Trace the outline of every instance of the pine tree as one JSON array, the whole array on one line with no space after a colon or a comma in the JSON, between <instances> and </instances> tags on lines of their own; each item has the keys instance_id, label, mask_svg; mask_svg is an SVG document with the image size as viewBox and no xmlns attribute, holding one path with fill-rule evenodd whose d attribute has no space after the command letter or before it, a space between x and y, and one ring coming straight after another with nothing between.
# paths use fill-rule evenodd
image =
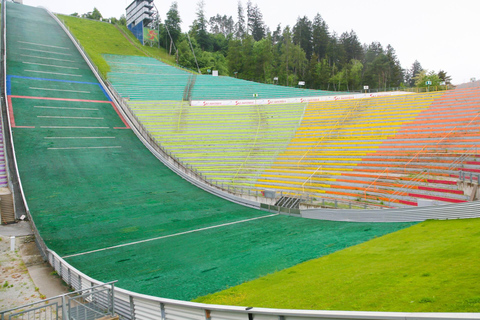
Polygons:
<instances>
[{"instance_id":1,"label":"pine tree","mask_svg":"<svg viewBox=\"0 0 480 320\"><path fill-rule=\"evenodd\" d=\"M410 70L410 80L411 78L409 85L411 86L415 86L415 77L416 79L418 75L423 69L419 61L418 60L414 60L416 61L412 64L412 66Z\"/></svg>"},{"instance_id":2,"label":"pine tree","mask_svg":"<svg viewBox=\"0 0 480 320\"><path fill-rule=\"evenodd\" d=\"M245 35L246 30L245 29L245 19L244 10L241 2L239 1L238 0L237 17L237 22L235 26L235 35L236 39L242 39Z\"/></svg>"},{"instance_id":3,"label":"pine tree","mask_svg":"<svg viewBox=\"0 0 480 320\"><path fill-rule=\"evenodd\" d=\"M201 49L207 51L211 51L211 42L208 34L207 33L207 20L205 14L205 0L200 0L197 4L197 9L196 13L197 19L193 23L191 31L198 43Z\"/></svg>"},{"instance_id":4,"label":"pine tree","mask_svg":"<svg viewBox=\"0 0 480 320\"><path fill-rule=\"evenodd\" d=\"M438 72L438 76L439 78L443 83L444 81L446 85L450 85L452 80L451 76L447 75L447 73L445 71L441 70Z\"/></svg>"},{"instance_id":5,"label":"pine tree","mask_svg":"<svg viewBox=\"0 0 480 320\"><path fill-rule=\"evenodd\" d=\"M362 60L363 58L363 48L356 34L352 29L349 33L345 32L341 35L340 39L340 43L343 45L345 53L345 57L346 61L344 62L348 62L353 59L358 60Z\"/></svg>"},{"instance_id":6,"label":"pine tree","mask_svg":"<svg viewBox=\"0 0 480 320\"><path fill-rule=\"evenodd\" d=\"M167 14L167 18L165 21L165 26L169 35L167 39L167 47L169 47L169 54L172 55L172 48L179 38L181 34L181 29L180 25L182 21L179 14L178 10L178 6L177 2L173 2Z\"/></svg>"},{"instance_id":7,"label":"pine tree","mask_svg":"<svg viewBox=\"0 0 480 320\"><path fill-rule=\"evenodd\" d=\"M305 16L302 18L298 18L296 24L293 28L293 40L294 44L299 45L303 49L306 54L307 59L310 60L313 52L312 33L312 24L310 20Z\"/></svg>"},{"instance_id":8,"label":"pine tree","mask_svg":"<svg viewBox=\"0 0 480 320\"><path fill-rule=\"evenodd\" d=\"M330 41L330 37L327 24L318 13L314 19L312 25L312 37L313 51L317 56L319 61L326 57L328 45Z\"/></svg>"},{"instance_id":9,"label":"pine tree","mask_svg":"<svg viewBox=\"0 0 480 320\"><path fill-rule=\"evenodd\" d=\"M264 24L263 20L263 16L258 6L256 4L254 7L250 1L247 4L247 12L248 28L249 32L253 37L255 41L259 41L265 37L266 33Z\"/></svg>"}]
</instances>

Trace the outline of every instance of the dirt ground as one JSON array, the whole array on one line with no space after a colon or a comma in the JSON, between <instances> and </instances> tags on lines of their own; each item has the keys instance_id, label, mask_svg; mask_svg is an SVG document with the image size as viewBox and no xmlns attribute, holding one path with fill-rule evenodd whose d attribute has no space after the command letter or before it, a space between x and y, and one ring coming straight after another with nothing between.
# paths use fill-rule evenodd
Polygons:
<instances>
[{"instance_id":1,"label":"dirt ground","mask_svg":"<svg viewBox=\"0 0 480 320\"><path fill-rule=\"evenodd\" d=\"M47 264L43 260L34 241L33 235L25 235L25 230L18 230L22 227L10 225L8 227L0 226L0 311L2 311L21 306L68 292L68 288L64 285L59 277L55 275L54 270ZM17 234L15 237L15 252L10 251L10 243L12 234Z\"/></svg>"},{"instance_id":2,"label":"dirt ground","mask_svg":"<svg viewBox=\"0 0 480 320\"><path fill-rule=\"evenodd\" d=\"M17 249L14 253L10 251L10 237L0 236L0 296L0 310L5 310L40 300L42 296L38 289L35 285L29 274L27 267L20 254L19 250L23 250L32 251L31 248L27 249L25 247L32 247L30 243L17 244ZM30 255L27 260L28 264L42 263L41 258L39 262L34 256ZM17 237L16 242L30 241L28 237Z\"/></svg>"}]
</instances>

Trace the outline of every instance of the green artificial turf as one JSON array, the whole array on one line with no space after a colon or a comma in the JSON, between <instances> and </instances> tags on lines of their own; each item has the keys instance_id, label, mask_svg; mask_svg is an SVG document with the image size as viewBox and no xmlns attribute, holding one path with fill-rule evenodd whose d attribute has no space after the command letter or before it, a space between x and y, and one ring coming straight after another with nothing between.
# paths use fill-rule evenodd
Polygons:
<instances>
[{"instance_id":1,"label":"green artificial turf","mask_svg":"<svg viewBox=\"0 0 480 320\"><path fill-rule=\"evenodd\" d=\"M197 299L194 301L207 303L275 308L380 311L423 312L480 312L480 255L478 251L480 244L480 218L468 220L428 221L394 233L334 253L220 292Z\"/></svg>"}]
</instances>

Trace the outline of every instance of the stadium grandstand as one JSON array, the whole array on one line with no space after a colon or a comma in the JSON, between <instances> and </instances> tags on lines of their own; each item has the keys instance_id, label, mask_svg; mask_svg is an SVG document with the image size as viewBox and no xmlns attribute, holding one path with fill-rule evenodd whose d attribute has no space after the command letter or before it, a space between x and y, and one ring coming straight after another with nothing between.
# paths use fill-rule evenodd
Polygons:
<instances>
[{"instance_id":1,"label":"stadium grandstand","mask_svg":"<svg viewBox=\"0 0 480 320\"><path fill-rule=\"evenodd\" d=\"M272 99L296 97L306 97L332 95L329 91L311 90L265 84L222 76L202 75L196 75L164 63L153 58L143 57L112 55L103 55L111 68L108 78L120 95L128 99L141 101L148 100L172 100L176 101L187 100L227 100L250 99L255 95L263 99ZM191 81L195 81L190 93L185 96L185 89Z\"/></svg>"},{"instance_id":2,"label":"stadium grandstand","mask_svg":"<svg viewBox=\"0 0 480 320\"><path fill-rule=\"evenodd\" d=\"M92 310L107 310L112 319L206 319L480 319L479 314L411 314L388 312L357 312L273 309L212 305L189 301L401 230L427 219L479 218L478 202L480 122L479 114L480 86L466 86L443 92L366 94L352 95L260 84L233 78L196 75L151 58L104 54L112 72L103 80L86 53L59 19L48 10L2 1L2 76L4 83L2 94L2 148L5 152L0 187L13 192L16 221L24 214L31 222L41 254L72 289L83 293L116 280L115 289L83 301ZM7 222L2 198L1 216Z\"/></svg>"},{"instance_id":3,"label":"stadium grandstand","mask_svg":"<svg viewBox=\"0 0 480 320\"><path fill-rule=\"evenodd\" d=\"M469 193L457 187L457 180L465 175L472 181L477 181L480 171L477 146L480 138L478 130L478 88L460 89L442 92L397 95L385 97L316 102L239 105L211 105L193 104L180 100L141 100L145 88L139 80L131 85L120 85L115 80L112 85L127 98L129 107L155 140L181 161L194 168L213 184L225 188L236 188L248 195L267 189L282 194L310 199L310 205L334 204L336 200L345 201L350 206L406 207L439 203L460 203L475 199L476 190L470 189ZM164 64L158 76L175 72L176 68ZM141 74L142 65L135 70ZM117 64L111 64L113 71ZM209 95L208 100L216 98Z\"/></svg>"}]
</instances>

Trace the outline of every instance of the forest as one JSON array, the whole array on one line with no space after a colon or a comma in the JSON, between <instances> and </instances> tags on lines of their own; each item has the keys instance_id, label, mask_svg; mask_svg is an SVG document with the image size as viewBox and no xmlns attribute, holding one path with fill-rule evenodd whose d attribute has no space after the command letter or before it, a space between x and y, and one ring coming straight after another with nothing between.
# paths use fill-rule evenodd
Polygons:
<instances>
[{"instance_id":1,"label":"forest","mask_svg":"<svg viewBox=\"0 0 480 320\"><path fill-rule=\"evenodd\" d=\"M385 46L378 42L363 45L354 30L339 34L329 29L327 23L318 12L312 22L307 16L299 17L293 27L279 25L272 29L265 25L261 9L249 0L245 7L240 0L237 5L237 18L220 14L207 18L204 0L200 0L196 7L196 18L187 32L182 32L181 25L182 21L177 2L172 3L163 22L157 17L151 26L159 30L160 40L157 45L166 49L171 55L175 55L177 63L181 66L207 75L213 70L218 70L219 74L264 83L270 83L288 86L298 86L300 81L304 84L303 88L339 91L360 91L366 86L374 90L390 90L394 88L417 87L433 86L450 84L451 78L443 69L436 72L423 69L419 61L415 61L410 68L402 68L394 48L389 43ZM101 19L101 13L95 8L93 12L83 15L84 18ZM126 24L125 16L119 19L111 18L110 22Z\"/></svg>"}]
</instances>

